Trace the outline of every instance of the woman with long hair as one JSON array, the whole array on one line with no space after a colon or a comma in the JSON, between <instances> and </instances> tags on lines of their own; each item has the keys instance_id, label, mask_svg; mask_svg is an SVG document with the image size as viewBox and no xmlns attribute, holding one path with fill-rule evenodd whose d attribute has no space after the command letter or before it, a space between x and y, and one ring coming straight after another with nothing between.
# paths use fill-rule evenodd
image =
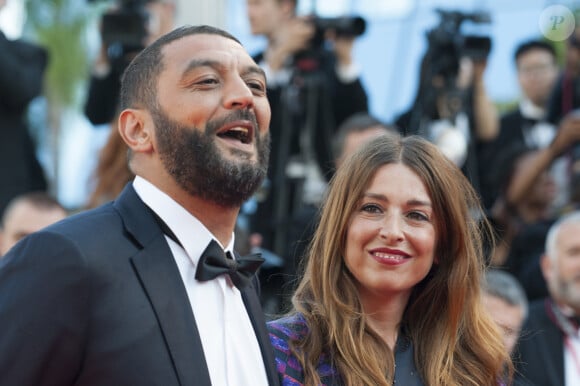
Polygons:
<instances>
[{"instance_id":1,"label":"woman with long hair","mask_svg":"<svg viewBox=\"0 0 580 386\"><path fill-rule=\"evenodd\" d=\"M511 377L511 363L496 326L482 306L479 289L485 265L482 253L480 207L477 195L461 171L432 144L417 136L384 135L364 146L339 168L332 180L320 216L320 222L308 251L304 274L292 300L294 309L287 315L268 324L283 385L398 385L465 386L499 385Z\"/></svg>"}]
</instances>

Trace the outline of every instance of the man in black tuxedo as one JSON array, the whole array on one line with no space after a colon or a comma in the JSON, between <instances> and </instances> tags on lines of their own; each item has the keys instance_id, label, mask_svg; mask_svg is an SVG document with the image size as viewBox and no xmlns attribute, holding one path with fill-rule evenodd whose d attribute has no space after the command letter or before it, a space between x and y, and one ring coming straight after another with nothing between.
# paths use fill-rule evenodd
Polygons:
<instances>
[{"instance_id":1,"label":"man in black tuxedo","mask_svg":"<svg viewBox=\"0 0 580 386\"><path fill-rule=\"evenodd\" d=\"M239 385L279 385L254 279L252 272L262 260L242 258L232 252L234 227L241 204L253 194L265 175L268 160L270 111L264 73L234 37L224 31L208 26L179 27L144 49L128 67L122 80L119 131L129 148L129 167L137 175L114 202L69 218L21 240L0 263L0 385L158 385Z\"/></svg>"},{"instance_id":2,"label":"man in black tuxedo","mask_svg":"<svg viewBox=\"0 0 580 386\"><path fill-rule=\"evenodd\" d=\"M488 142L481 145L481 154L483 159L482 178L484 206L491 208L499 193L499 187L496 178L497 168L488 165L495 165L502 151L520 144L529 148L538 149L547 147L555 136L556 127L547 120L547 105L558 74L558 69L555 49L550 43L538 40L530 40L522 43L515 49L514 58L518 80L522 95L517 107L505 113L500 120L499 134L492 142Z\"/></svg>"},{"instance_id":3,"label":"man in black tuxedo","mask_svg":"<svg viewBox=\"0 0 580 386\"><path fill-rule=\"evenodd\" d=\"M35 145L29 132L26 120L26 114L29 104L33 99L41 94L44 74L48 61L48 56L46 50L36 45L20 40L9 40L0 30L0 217L10 200L21 194L32 191L47 190L47 182L42 168L36 156ZM0 10L4 5L6 0L0 0Z\"/></svg>"},{"instance_id":4,"label":"man in black tuxedo","mask_svg":"<svg viewBox=\"0 0 580 386\"><path fill-rule=\"evenodd\" d=\"M555 127L547 122L547 105L558 74L558 67L555 49L551 44L544 41L533 40L522 43L517 47L514 56L519 84L522 92L522 96L517 108L502 116L497 145L505 147L515 142L524 144L531 148L545 148L554 137Z\"/></svg>"},{"instance_id":5,"label":"man in black tuxedo","mask_svg":"<svg viewBox=\"0 0 580 386\"><path fill-rule=\"evenodd\" d=\"M550 296L531 303L527 320L524 325L515 352L516 378L517 384L544 386L553 386L574 385L580 383L580 344L578 318L580 314L580 237L580 211L575 211L560 218L549 230L546 241L546 254L542 257L541 268L547 282Z\"/></svg>"}]
</instances>

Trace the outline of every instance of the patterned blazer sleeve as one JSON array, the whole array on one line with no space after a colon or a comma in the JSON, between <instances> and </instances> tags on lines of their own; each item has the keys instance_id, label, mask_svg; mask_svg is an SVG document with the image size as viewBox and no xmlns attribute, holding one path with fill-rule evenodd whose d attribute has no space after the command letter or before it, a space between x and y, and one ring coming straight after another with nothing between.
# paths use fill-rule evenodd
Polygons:
<instances>
[{"instance_id":1,"label":"patterned blazer sleeve","mask_svg":"<svg viewBox=\"0 0 580 386\"><path fill-rule=\"evenodd\" d=\"M297 358L292 353L290 347L290 341L299 339L300 324L295 318L286 318L273 321L268 323L269 336L274 350L276 368L279 374L281 385L286 386L299 386L303 385L303 370ZM304 324L301 328L305 328Z\"/></svg>"},{"instance_id":2,"label":"patterned blazer sleeve","mask_svg":"<svg viewBox=\"0 0 580 386\"><path fill-rule=\"evenodd\" d=\"M298 341L302 339L307 335L309 330L305 320L301 314L298 314L269 322L268 327L269 335L274 351L276 366L278 372L280 376L280 382L282 386L300 386L304 385L304 372L302 367L297 358L293 353L290 346L292 341ZM329 357L323 352L316 369L321 379L321 386L333 386L342 385L341 377L336 370L331 364Z\"/></svg>"}]
</instances>

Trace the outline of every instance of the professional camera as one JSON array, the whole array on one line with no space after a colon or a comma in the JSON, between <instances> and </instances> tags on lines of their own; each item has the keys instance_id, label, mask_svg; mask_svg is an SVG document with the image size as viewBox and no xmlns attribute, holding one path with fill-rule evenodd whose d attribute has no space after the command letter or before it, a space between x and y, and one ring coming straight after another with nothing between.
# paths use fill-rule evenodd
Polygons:
<instances>
[{"instance_id":1,"label":"professional camera","mask_svg":"<svg viewBox=\"0 0 580 386\"><path fill-rule=\"evenodd\" d=\"M314 35L310 41L308 48L297 53L294 58L294 63L296 67L306 73L316 71L324 54L324 48L327 32L334 32L336 37L357 37L363 35L366 29L366 22L361 16L348 16L328 18L314 16L311 19L315 29Z\"/></svg>"},{"instance_id":2,"label":"professional camera","mask_svg":"<svg viewBox=\"0 0 580 386\"><path fill-rule=\"evenodd\" d=\"M473 62L484 61L487 57L491 48L491 39L485 36L467 35L462 33L461 26L464 21L470 21L474 23L487 23L491 21L488 13L467 13L437 9L440 17L439 25L427 33L428 48L422 73L425 90L421 97L420 107L416 109L412 116L410 125L417 128L421 134L437 145L457 166L462 167L467 158L470 139L469 118L470 103L469 94L469 89L458 84L460 66L464 58L468 58ZM441 102L445 110L445 117L432 116L430 112L440 110ZM425 121L422 114L427 114L430 119Z\"/></svg>"},{"instance_id":3,"label":"professional camera","mask_svg":"<svg viewBox=\"0 0 580 386\"><path fill-rule=\"evenodd\" d=\"M119 8L106 13L102 16L101 29L101 35L104 43L108 46L119 45L123 52L141 51L144 47L144 41L147 35L147 24L149 16L147 9L145 7L147 0L121 0Z\"/></svg>"},{"instance_id":4,"label":"professional camera","mask_svg":"<svg viewBox=\"0 0 580 386\"><path fill-rule=\"evenodd\" d=\"M117 7L103 14L101 18L101 36L102 42L107 50L107 56L111 64L113 71L121 73L128 64L131 58L145 47L145 40L148 34L148 29L149 13L146 6L152 0L116 0ZM91 2L103 1L101 0L87 0Z\"/></svg>"},{"instance_id":5,"label":"professional camera","mask_svg":"<svg viewBox=\"0 0 580 386\"><path fill-rule=\"evenodd\" d=\"M490 23L491 19L488 13L483 12L469 13L465 13L458 11L447 11L440 9L436 9L440 16L440 24L435 28L428 32L427 36L429 45L428 52L431 62L431 72L432 76L442 76L446 82L454 82L458 74L460 59L463 57L468 57L474 61L480 61L486 59L491 49L491 40L488 36L466 35L461 32L460 27L464 21L470 21L474 23Z\"/></svg>"},{"instance_id":6,"label":"professional camera","mask_svg":"<svg viewBox=\"0 0 580 386\"><path fill-rule=\"evenodd\" d=\"M316 31L313 39L311 43L313 47L319 47L323 45L327 31L334 31L337 37L358 37L364 34L366 27L366 22L361 16L344 16L342 17L327 18L319 17L314 17L313 22Z\"/></svg>"}]
</instances>

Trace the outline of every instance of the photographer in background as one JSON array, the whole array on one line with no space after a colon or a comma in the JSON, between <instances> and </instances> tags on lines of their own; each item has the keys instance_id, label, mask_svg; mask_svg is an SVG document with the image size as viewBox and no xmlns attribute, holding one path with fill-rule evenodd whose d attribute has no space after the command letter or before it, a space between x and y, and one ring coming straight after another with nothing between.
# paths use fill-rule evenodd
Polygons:
<instances>
[{"instance_id":1,"label":"photographer in background","mask_svg":"<svg viewBox=\"0 0 580 386\"><path fill-rule=\"evenodd\" d=\"M558 69L555 49L550 43L539 40L527 40L516 47L514 55L514 62L517 72L517 76L522 95L517 107L507 112L501 117L499 134L495 140L483 146L482 151L482 162L486 165L491 165L503 151L513 146L520 145L530 149L538 149L547 147L556 135L556 127L547 121L547 105L558 74ZM482 174L482 181L485 186L484 204L488 209L492 208L498 197L499 193L496 176L498 172L497 168L489 167Z\"/></svg>"},{"instance_id":2,"label":"photographer in background","mask_svg":"<svg viewBox=\"0 0 580 386\"><path fill-rule=\"evenodd\" d=\"M441 18L441 23L427 34L428 48L421 62L419 85L413 105L397 118L395 123L403 135L417 134L421 135L437 145L464 173L477 191L481 194L478 154L479 146L494 139L499 132L499 121L497 109L489 98L484 83L484 75L487 65L487 58L491 49L491 41L488 37L463 35L460 30L461 24L465 21L476 23L490 23L489 15L482 13L467 14L455 11L437 10Z\"/></svg>"},{"instance_id":3,"label":"photographer in background","mask_svg":"<svg viewBox=\"0 0 580 386\"><path fill-rule=\"evenodd\" d=\"M30 102L41 94L45 70L48 63L48 56L46 50L40 47L20 40L9 40L0 30L0 216L10 200L20 194L32 191L43 191L47 189L47 182L42 168L36 156L35 145L29 132L26 113ZM6 0L0 0L0 10L4 7Z\"/></svg>"},{"instance_id":4,"label":"photographer in background","mask_svg":"<svg viewBox=\"0 0 580 386\"><path fill-rule=\"evenodd\" d=\"M355 38L364 32L364 20L357 18L340 18L345 25L338 25L339 19L335 20L334 26L323 24L331 19L296 16L297 0L247 0L247 8L252 34L266 36L267 48L254 57L268 75L268 95L272 111L271 136L272 140L268 179L261 195L257 197L257 210L251 215L251 231L256 233L254 241L282 256L287 254L286 234L289 218L304 204L313 204L320 199L333 166L331 139L337 127L348 117L355 113L368 111L367 95L360 79L360 72L353 58L352 53Z\"/></svg>"},{"instance_id":5,"label":"photographer in background","mask_svg":"<svg viewBox=\"0 0 580 386\"><path fill-rule=\"evenodd\" d=\"M101 40L101 46L92 70L87 98L85 106L85 114L93 125L108 125L114 118L119 97L120 79L122 73L134 56L150 43L174 28L175 4L174 0L120 0L102 17L100 26Z\"/></svg>"}]
</instances>

